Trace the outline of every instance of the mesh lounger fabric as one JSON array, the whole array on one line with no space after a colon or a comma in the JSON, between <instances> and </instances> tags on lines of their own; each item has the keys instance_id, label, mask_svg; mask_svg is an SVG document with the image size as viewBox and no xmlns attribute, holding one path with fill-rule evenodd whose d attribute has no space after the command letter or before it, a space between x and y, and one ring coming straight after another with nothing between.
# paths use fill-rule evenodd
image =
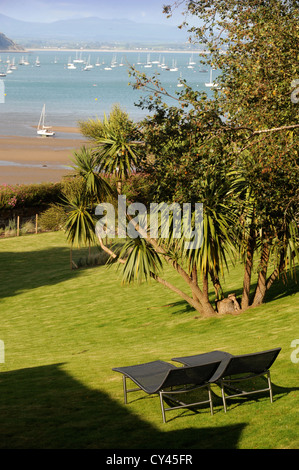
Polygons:
<instances>
[{"instance_id":1,"label":"mesh lounger fabric","mask_svg":"<svg viewBox=\"0 0 299 470\"><path fill-rule=\"evenodd\" d=\"M163 389L175 386L188 385L192 384L197 385L203 384L209 381L209 379L216 371L219 365L219 361L211 362L207 364L199 365L188 367L177 367L169 363L162 361L155 361L147 363L132 366L113 368L113 370L121 373L133 381L143 390L147 393L150 394L156 393Z\"/></svg>"},{"instance_id":2,"label":"mesh lounger fabric","mask_svg":"<svg viewBox=\"0 0 299 470\"><path fill-rule=\"evenodd\" d=\"M113 371L120 372L123 376L123 380L125 404L127 403L127 392L133 392L141 389L149 394L158 393L160 397L160 402L163 420L164 424L166 421L165 412L181 408L189 408L209 402L211 414L213 414L213 409L212 396L210 388L209 378L213 375L219 366L220 361L194 366L178 367L163 361L154 361L147 363L131 366L113 368ZM181 393L185 394L199 388L206 388L208 392L208 400L202 400L186 404L180 400L176 400L175 396ZM140 387L140 388L128 390L126 384L127 377ZM177 404L169 408L165 408L163 402L166 398Z\"/></svg>"}]
</instances>

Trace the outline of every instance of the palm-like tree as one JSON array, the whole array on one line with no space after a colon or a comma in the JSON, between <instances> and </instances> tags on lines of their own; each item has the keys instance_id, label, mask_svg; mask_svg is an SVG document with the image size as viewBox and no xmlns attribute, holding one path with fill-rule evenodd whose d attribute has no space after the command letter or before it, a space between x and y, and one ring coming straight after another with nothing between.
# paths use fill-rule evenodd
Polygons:
<instances>
[{"instance_id":1,"label":"palm-like tree","mask_svg":"<svg viewBox=\"0 0 299 470\"><path fill-rule=\"evenodd\" d=\"M96 146L93 149L93 153L99 166L104 173L111 175L115 175L117 179L117 190L120 195L123 181L130 176L130 174L136 170L138 166L138 161L141 145L136 124L129 118L128 114L121 110L119 106L115 104L109 116L104 115L104 119L98 127L98 134L92 138Z\"/></svg>"}]
</instances>

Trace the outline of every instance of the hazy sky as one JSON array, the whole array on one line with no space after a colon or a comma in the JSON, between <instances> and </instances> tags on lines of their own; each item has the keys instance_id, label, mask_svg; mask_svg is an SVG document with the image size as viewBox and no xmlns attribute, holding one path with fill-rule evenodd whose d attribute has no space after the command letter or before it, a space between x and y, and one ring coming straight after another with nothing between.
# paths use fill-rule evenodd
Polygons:
<instances>
[{"instance_id":1,"label":"hazy sky","mask_svg":"<svg viewBox=\"0 0 299 470\"><path fill-rule=\"evenodd\" d=\"M172 3L172 0L0 0L0 13L18 19L28 21L50 22L57 20L73 18L95 16L103 18L127 18L137 22L154 23L180 24L182 17L179 13L175 15L175 18L167 19L165 14L162 13L164 4Z\"/></svg>"}]
</instances>

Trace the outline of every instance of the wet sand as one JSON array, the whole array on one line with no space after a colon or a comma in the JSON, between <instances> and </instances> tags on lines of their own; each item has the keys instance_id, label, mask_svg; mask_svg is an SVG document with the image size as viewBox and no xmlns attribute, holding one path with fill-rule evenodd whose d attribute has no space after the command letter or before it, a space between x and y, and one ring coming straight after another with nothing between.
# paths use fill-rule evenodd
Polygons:
<instances>
[{"instance_id":1,"label":"wet sand","mask_svg":"<svg viewBox=\"0 0 299 470\"><path fill-rule=\"evenodd\" d=\"M71 173L72 158L74 150L79 150L82 145L87 145L88 142L83 138L72 138L72 134L77 134L80 132L75 128L60 127L55 129L57 137L60 133L70 133L69 138L47 137L26 137L0 136L0 184L24 184L48 182L59 182L63 176Z\"/></svg>"}]
</instances>

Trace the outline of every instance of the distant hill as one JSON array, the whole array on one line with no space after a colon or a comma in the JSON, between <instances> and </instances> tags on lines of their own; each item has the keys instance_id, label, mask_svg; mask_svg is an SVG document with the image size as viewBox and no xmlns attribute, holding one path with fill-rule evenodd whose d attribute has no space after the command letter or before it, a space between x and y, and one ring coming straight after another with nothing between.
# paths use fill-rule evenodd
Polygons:
<instances>
[{"instance_id":1,"label":"distant hill","mask_svg":"<svg viewBox=\"0 0 299 470\"><path fill-rule=\"evenodd\" d=\"M2 33L0 33L0 50L1 52L12 51L24 51L24 48L18 45L12 40L7 37Z\"/></svg>"},{"instance_id":2,"label":"distant hill","mask_svg":"<svg viewBox=\"0 0 299 470\"><path fill-rule=\"evenodd\" d=\"M138 23L127 19L102 19L97 17L93 17L78 19L62 20L49 23L42 23L22 21L11 18L5 15L0 14L0 22L2 30L8 35L19 42L31 40L44 41L54 40L57 41L87 41L108 42L126 41L135 42L178 43L184 43L187 39L187 33L174 26L170 25Z\"/></svg>"}]
</instances>

